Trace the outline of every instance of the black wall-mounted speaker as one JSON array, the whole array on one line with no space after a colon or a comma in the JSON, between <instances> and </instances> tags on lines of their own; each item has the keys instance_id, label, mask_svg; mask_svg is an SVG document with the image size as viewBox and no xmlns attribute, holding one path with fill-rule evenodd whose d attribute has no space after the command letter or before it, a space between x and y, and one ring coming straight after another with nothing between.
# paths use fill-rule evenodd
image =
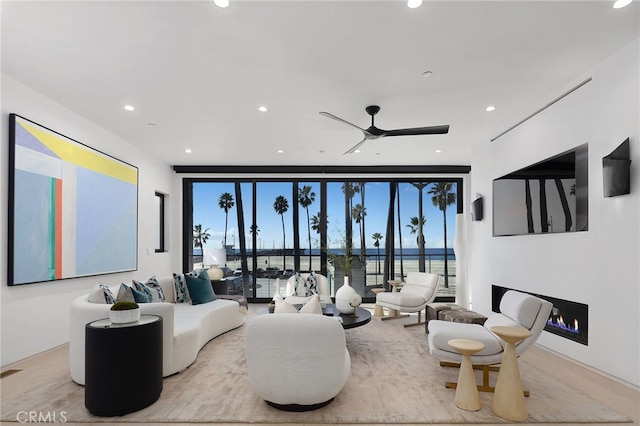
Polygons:
<instances>
[{"instance_id":1,"label":"black wall-mounted speaker","mask_svg":"<svg viewBox=\"0 0 640 426\"><path fill-rule=\"evenodd\" d=\"M483 198L479 197L471 203L471 213L472 221L481 221L483 218Z\"/></svg>"},{"instance_id":2,"label":"black wall-mounted speaker","mask_svg":"<svg viewBox=\"0 0 640 426\"><path fill-rule=\"evenodd\" d=\"M610 197L622 195L630 193L630 145L629 138L628 138L610 154L603 158L603 187L604 197Z\"/></svg>"}]
</instances>

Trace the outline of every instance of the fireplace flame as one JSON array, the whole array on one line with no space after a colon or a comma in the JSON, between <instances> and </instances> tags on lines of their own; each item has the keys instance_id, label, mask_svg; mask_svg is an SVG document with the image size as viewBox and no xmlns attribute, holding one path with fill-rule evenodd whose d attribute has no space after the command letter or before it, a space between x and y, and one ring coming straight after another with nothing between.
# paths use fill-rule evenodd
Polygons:
<instances>
[{"instance_id":1,"label":"fireplace flame","mask_svg":"<svg viewBox=\"0 0 640 426\"><path fill-rule=\"evenodd\" d=\"M574 320L568 324L566 324L564 319L562 315L558 315L554 322L552 317L548 319L547 324L554 327L568 332L575 333L579 333L579 323L577 319Z\"/></svg>"}]
</instances>

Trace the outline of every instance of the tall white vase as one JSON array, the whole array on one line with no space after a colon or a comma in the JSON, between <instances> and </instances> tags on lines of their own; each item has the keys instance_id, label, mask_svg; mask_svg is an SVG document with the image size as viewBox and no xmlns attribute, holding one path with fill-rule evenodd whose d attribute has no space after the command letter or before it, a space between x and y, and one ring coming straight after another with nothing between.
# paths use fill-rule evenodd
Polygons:
<instances>
[{"instance_id":1,"label":"tall white vase","mask_svg":"<svg viewBox=\"0 0 640 426\"><path fill-rule=\"evenodd\" d=\"M467 243L466 216L463 214L456 214L456 236L454 242L454 251L456 258L456 304L466 309L470 309L470 291L467 276Z\"/></svg>"},{"instance_id":2,"label":"tall white vase","mask_svg":"<svg viewBox=\"0 0 640 426\"><path fill-rule=\"evenodd\" d=\"M335 298L335 302L336 308L340 313L345 314L353 314L358 306L362 303L362 299L360 295L349 285L349 277L345 275L344 280L344 284L336 291Z\"/></svg>"}]
</instances>

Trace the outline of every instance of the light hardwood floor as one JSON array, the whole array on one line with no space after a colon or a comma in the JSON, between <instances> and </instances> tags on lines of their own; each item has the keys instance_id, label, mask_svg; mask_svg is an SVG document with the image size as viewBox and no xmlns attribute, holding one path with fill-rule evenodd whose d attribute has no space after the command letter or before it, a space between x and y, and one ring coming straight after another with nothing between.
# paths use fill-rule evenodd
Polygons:
<instances>
[{"instance_id":1,"label":"light hardwood floor","mask_svg":"<svg viewBox=\"0 0 640 426\"><path fill-rule=\"evenodd\" d=\"M640 423L640 392L616 381L590 368L585 367L563 357L536 346L532 348L523 355L527 360L537 365L551 377L555 377L571 382L592 398L605 404L632 419L634 424ZM6 367L3 372L9 369L22 370L0 379L0 398L8 398L23 393L26 388L32 387L34 383L46 383L52 378L58 376L68 370L68 345L63 345L44 353ZM264 309L266 305L256 304L250 306L249 310L255 312ZM168 425L178 426L185 423L173 423ZM65 423L69 425L80 425L80 423ZM112 425L127 424L125 423L108 423ZM637 362L636 359L629 362Z\"/></svg>"}]
</instances>

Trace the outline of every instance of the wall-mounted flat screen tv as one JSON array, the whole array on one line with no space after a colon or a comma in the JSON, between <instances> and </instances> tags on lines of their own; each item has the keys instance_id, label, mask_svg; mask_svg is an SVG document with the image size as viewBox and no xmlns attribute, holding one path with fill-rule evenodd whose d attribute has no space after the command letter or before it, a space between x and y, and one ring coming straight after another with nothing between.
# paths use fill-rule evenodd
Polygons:
<instances>
[{"instance_id":1,"label":"wall-mounted flat screen tv","mask_svg":"<svg viewBox=\"0 0 640 426\"><path fill-rule=\"evenodd\" d=\"M493 180L493 236L501 236L584 231L588 230L588 146L584 144L572 150L547 159Z\"/></svg>"}]
</instances>

